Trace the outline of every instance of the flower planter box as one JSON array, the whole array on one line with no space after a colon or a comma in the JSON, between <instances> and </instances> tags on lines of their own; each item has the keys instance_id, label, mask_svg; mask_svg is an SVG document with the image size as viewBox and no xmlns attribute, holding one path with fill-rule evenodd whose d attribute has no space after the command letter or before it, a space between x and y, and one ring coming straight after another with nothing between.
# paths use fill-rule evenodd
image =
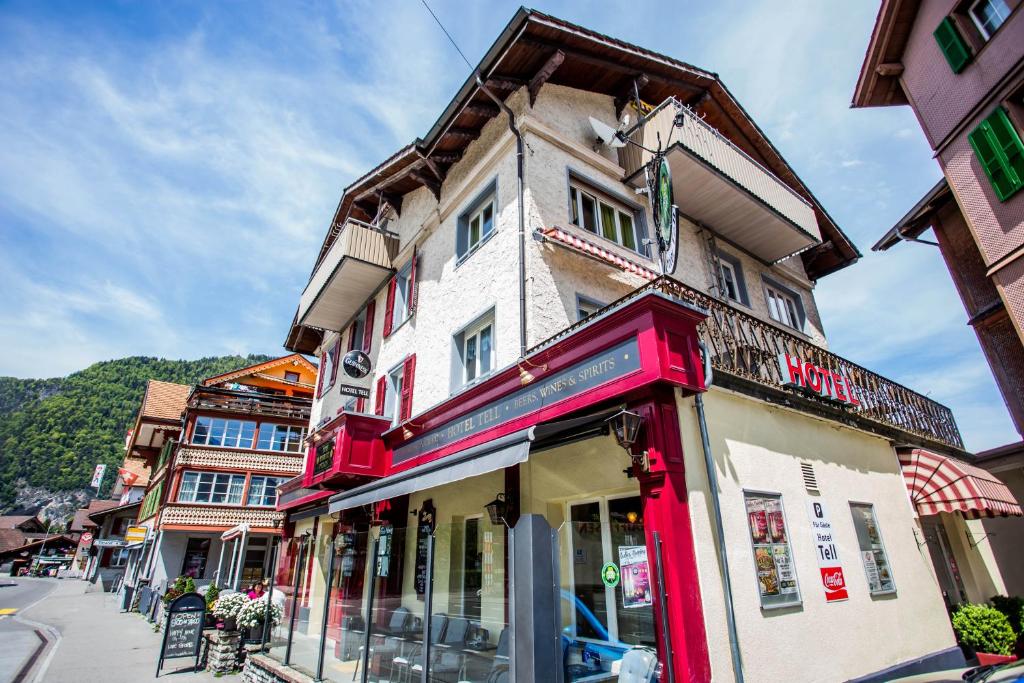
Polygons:
<instances>
[{"instance_id":1,"label":"flower planter box","mask_svg":"<svg viewBox=\"0 0 1024 683\"><path fill-rule=\"evenodd\" d=\"M1014 655L1004 655L976 652L976 656L980 666L994 665L1007 663L1017 661L1017 657Z\"/></svg>"}]
</instances>

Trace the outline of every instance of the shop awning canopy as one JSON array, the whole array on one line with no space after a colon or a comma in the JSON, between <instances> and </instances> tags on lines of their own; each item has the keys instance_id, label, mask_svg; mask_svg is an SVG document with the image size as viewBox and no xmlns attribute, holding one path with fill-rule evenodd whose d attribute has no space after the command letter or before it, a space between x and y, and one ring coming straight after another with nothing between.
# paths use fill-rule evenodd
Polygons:
<instances>
[{"instance_id":1,"label":"shop awning canopy","mask_svg":"<svg viewBox=\"0 0 1024 683\"><path fill-rule=\"evenodd\" d=\"M921 516L936 515L941 512L960 512L966 517L1024 516L1024 511L1007 486L987 471L962 460L921 449L914 449L900 452L899 458L904 477L911 499Z\"/></svg>"}]
</instances>

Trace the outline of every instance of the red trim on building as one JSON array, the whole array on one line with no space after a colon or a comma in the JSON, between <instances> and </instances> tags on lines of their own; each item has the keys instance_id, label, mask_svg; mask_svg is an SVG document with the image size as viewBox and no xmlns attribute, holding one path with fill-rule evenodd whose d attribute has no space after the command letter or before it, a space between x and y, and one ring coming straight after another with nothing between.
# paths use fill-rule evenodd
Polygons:
<instances>
[{"instance_id":1,"label":"red trim on building","mask_svg":"<svg viewBox=\"0 0 1024 683\"><path fill-rule=\"evenodd\" d=\"M392 277L388 285L388 290L386 298L385 317L383 327L383 335L386 339L392 333L393 325L393 317L395 298L395 292L397 281L395 277Z\"/></svg>"}]
</instances>

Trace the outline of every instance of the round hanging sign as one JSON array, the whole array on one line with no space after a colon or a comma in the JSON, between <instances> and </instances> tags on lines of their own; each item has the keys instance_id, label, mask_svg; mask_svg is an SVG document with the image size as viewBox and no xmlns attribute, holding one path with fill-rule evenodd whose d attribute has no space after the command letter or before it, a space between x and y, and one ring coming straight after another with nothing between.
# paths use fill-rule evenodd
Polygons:
<instances>
[{"instance_id":1,"label":"round hanging sign","mask_svg":"<svg viewBox=\"0 0 1024 683\"><path fill-rule=\"evenodd\" d=\"M666 159L662 157L658 165L656 178L655 207L654 212L664 274L671 274L675 271L678 228L677 217L673 199L672 178L670 167Z\"/></svg>"},{"instance_id":2,"label":"round hanging sign","mask_svg":"<svg viewBox=\"0 0 1024 683\"><path fill-rule=\"evenodd\" d=\"M346 374L355 379L360 379L367 376L371 370L371 362L366 353L360 350L351 350L344 355L342 359L342 366Z\"/></svg>"},{"instance_id":3,"label":"round hanging sign","mask_svg":"<svg viewBox=\"0 0 1024 683\"><path fill-rule=\"evenodd\" d=\"M613 588L619 584L620 578L620 571L616 564L608 562L602 566L601 573L601 580L606 587Z\"/></svg>"}]
</instances>

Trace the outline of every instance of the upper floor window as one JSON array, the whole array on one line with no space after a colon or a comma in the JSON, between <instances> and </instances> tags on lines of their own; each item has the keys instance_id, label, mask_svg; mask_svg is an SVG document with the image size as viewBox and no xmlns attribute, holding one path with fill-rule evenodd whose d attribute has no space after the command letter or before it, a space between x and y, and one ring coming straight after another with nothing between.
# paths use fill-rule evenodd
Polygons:
<instances>
[{"instance_id":1,"label":"upper floor window","mask_svg":"<svg viewBox=\"0 0 1024 683\"><path fill-rule=\"evenodd\" d=\"M183 473L178 495L178 502L185 502L215 504L241 505L246 476L238 474L187 471Z\"/></svg>"},{"instance_id":2,"label":"upper floor window","mask_svg":"<svg viewBox=\"0 0 1024 683\"><path fill-rule=\"evenodd\" d=\"M261 450L267 450L298 453L302 451L302 445L306 431L304 427L284 425L269 423L261 423L259 427L259 435L256 447Z\"/></svg>"},{"instance_id":3,"label":"upper floor window","mask_svg":"<svg viewBox=\"0 0 1024 683\"><path fill-rule=\"evenodd\" d=\"M636 215L635 211L612 199L595 191L573 182L570 186L570 219L573 224L603 237L634 251L646 253L642 246L642 239L636 228Z\"/></svg>"},{"instance_id":4,"label":"upper floor window","mask_svg":"<svg viewBox=\"0 0 1024 683\"><path fill-rule=\"evenodd\" d=\"M284 376L285 380L290 382L294 382L296 383L300 382L300 373L291 371L285 371Z\"/></svg>"},{"instance_id":5,"label":"upper floor window","mask_svg":"<svg viewBox=\"0 0 1024 683\"><path fill-rule=\"evenodd\" d=\"M271 507L276 506L277 500L277 486L285 481L286 478L259 476L251 477L246 503L247 506Z\"/></svg>"},{"instance_id":6,"label":"upper floor window","mask_svg":"<svg viewBox=\"0 0 1024 683\"><path fill-rule=\"evenodd\" d=\"M802 304L798 295L794 292L774 283L765 282L765 291L769 314L772 319L794 329L802 330L804 317Z\"/></svg>"},{"instance_id":7,"label":"upper floor window","mask_svg":"<svg viewBox=\"0 0 1024 683\"><path fill-rule=\"evenodd\" d=\"M982 35L986 40L990 39L997 29L1005 22L1011 11L1005 0L976 0L970 6L968 13Z\"/></svg>"},{"instance_id":8,"label":"upper floor window","mask_svg":"<svg viewBox=\"0 0 1024 683\"><path fill-rule=\"evenodd\" d=\"M494 369L494 309L476 319L453 337L456 352L453 364L453 389L472 383L489 374Z\"/></svg>"},{"instance_id":9,"label":"upper floor window","mask_svg":"<svg viewBox=\"0 0 1024 683\"><path fill-rule=\"evenodd\" d=\"M411 406L416 356L411 354L386 374L378 378L375 392L375 414L385 416L391 419L392 424L398 424L411 416Z\"/></svg>"},{"instance_id":10,"label":"upper floor window","mask_svg":"<svg viewBox=\"0 0 1024 683\"><path fill-rule=\"evenodd\" d=\"M410 318L415 309L416 303L416 295L415 291L417 254L414 253L413 257L398 272L390 281L387 294L384 329L385 338Z\"/></svg>"},{"instance_id":11,"label":"upper floor window","mask_svg":"<svg viewBox=\"0 0 1024 683\"><path fill-rule=\"evenodd\" d=\"M1019 133L1004 107L999 106L967 136L981 166L1000 201L1005 201L1024 187L1024 146Z\"/></svg>"},{"instance_id":12,"label":"upper floor window","mask_svg":"<svg viewBox=\"0 0 1024 683\"><path fill-rule=\"evenodd\" d=\"M592 315L606 305L577 293L576 301L576 307L577 321L581 320Z\"/></svg>"},{"instance_id":13,"label":"upper floor window","mask_svg":"<svg viewBox=\"0 0 1024 683\"><path fill-rule=\"evenodd\" d=\"M192 438L192 444L234 448L252 448L256 427L256 421L248 421L206 417L196 417Z\"/></svg>"},{"instance_id":14,"label":"upper floor window","mask_svg":"<svg viewBox=\"0 0 1024 683\"><path fill-rule=\"evenodd\" d=\"M735 302L749 305L749 298L747 293L745 280L739 259L723 252L718 252L718 258L720 271L719 275L720 285L720 294Z\"/></svg>"},{"instance_id":15,"label":"upper floor window","mask_svg":"<svg viewBox=\"0 0 1024 683\"><path fill-rule=\"evenodd\" d=\"M384 410L383 415L391 419L393 424L397 424L399 422L397 409L404 384L403 364L400 364L389 372L386 376L386 390L384 396Z\"/></svg>"},{"instance_id":16,"label":"upper floor window","mask_svg":"<svg viewBox=\"0 0 1024 683\"><path fill-rule=\"evenodd\" d=\"M457 224L456 255L460 261L464 259L489 238L495 230L496 208L496 181L492 181L473 199L465 210L459 215Z\"/></svg>"},{"instance_id":17,"label":"upper floor window","mask_svg":"<svg viewBox=\"0 0 1024 683\"><path fill-rule=\"evenodd\" d=\"M318 397L323 396L334 384L337 374L337 364L340 352L340 347L341 341L339 337L331 347L325 352L321 358L321 370L318 382L318 389L317 393Z\"/></svg>"}]
</instances>

